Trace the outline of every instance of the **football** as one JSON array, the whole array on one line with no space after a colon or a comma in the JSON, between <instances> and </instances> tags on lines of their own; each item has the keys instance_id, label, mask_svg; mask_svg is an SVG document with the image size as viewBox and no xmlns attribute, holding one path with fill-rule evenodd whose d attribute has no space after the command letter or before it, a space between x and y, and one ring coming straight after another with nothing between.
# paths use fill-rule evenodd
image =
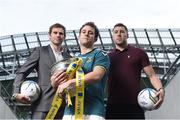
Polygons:
<instances>
[{"instance_id":1,"label":"football","mask_svg":"<svg viewBox=\"0 0 180 120\"><path fill-rule=\"evenodd\" d=\"M138 104L145 110L149 110L150 111L154 109L154 105L157 101L159 99L155 96L156 94L156 90L155 90L151 88L146 88L142 90L141 90L138 95L137 100L138 100Z\"/></svg>"},{"instance_id":2,"label":"football","mask_svg":"<svg viewBox=\"0 0 180 120\"><path fill-rule=\"evenodd\" d=\"M33 102L37 100L40 95L41 90L39 86L36 82L30 80L26 80L28 81L23 82L20 89L20 93L25 95L29 97L31 102Z\"/></svg>"}]
</instances>

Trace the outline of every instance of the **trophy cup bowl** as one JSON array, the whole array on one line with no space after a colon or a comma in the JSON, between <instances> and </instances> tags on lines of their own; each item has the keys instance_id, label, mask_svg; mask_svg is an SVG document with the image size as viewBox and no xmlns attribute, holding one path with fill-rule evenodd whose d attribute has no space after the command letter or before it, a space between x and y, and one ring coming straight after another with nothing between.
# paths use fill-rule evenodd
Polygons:
<instances>
[{"instance_id":1,"label":"trophy cup bowl","mask_svg":"<svg viewBox=\"0 0 180 120\"><path fill-rule=\"evenodd\" d=\"M51 70L51 75L53 75L56 71L60 70L64 70L65 71L71 63L79 59L77 58L68 58L61 60L52 65Z\"/></svg>"},{"instance_id":2,"label":"trophy cup bowl","mask_svg":"<svg viewBox=\"0 0 180 120\"><path fill-rule=\"evenodd\" d=\"M60 61L59 61L52 65L51 70L51 75L53 75L56 71L61 70L67 71L66 70L71 63L78 60L80 58L67 58L69 59L64 59ZM75 86L70 86L66 89L69 91L71 97L75 96L75 92L76 92Z\"/></svg>"},{"instance_id":3,"label":"trophy cup bowl","mask_svg":"<svg viewBox=\"0 0 180 120\"><path fill-rule=\"evenodd\" d=\"M60 61L59 61L52 65L51 70L51 75L53 75L56 71L61 70L67 71L66 70L72 62L74 62L78 60L80 58L67 58L69 59L64 59ZM75 96L75 92L76 92L75 86L68 86L70 87L66 88L69 92L71 97Z\"/></svg>"}]
</instances>

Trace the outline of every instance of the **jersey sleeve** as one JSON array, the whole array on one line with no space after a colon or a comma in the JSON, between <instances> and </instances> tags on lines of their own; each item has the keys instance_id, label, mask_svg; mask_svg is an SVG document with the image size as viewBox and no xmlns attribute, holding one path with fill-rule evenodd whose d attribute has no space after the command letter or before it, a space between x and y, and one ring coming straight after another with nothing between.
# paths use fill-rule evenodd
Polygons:
<instances>
[{"instance_id":1,"label":"jersey sleeve","mask_svg":"<svg viewBox=\"0 0 180 120\"><path fill-rule=\"evenodd\" d=\"M95 60L94 67L97 66L101 66L102 67L107 71L109 69L110 63L109 57L105 51L100 50L98 51L97 52L95 56Z\"/></svg>"}]
</instances>

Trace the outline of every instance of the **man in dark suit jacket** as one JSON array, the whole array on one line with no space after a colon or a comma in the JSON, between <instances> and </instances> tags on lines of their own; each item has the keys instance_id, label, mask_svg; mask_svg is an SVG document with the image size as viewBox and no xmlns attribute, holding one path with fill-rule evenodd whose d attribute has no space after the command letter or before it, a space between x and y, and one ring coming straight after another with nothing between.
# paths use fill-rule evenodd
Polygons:
<instances>
[{"instance_id":1,"label":"man in dark suit jacket","mask_svg":"<svg viewBox=\"0 0 180 120\"><path fill-rule=\"evenodd\" d=\"M19 93L22 82L25 81L26 77L34 70L32 69L36 69L38 77L38 78L37 82L41 89L41 94L37 101L33 102L32 105L32 118L35 119L44 119L49 110L51 106L51 103L56 91L55 90L51 85L50 79L51 75L51 66L58 61L67 58L71 57L69 54L67 49L63 48L62 47L61 45L66 36L66 30L64 26L58 23L52 25L49 29L49 38L51 42L50 45L46 46L40 47L35 48L31 55L25 63L19 70L16 77L13 86L14 84L14 90L13 99L14 97L17 102L25 103L26 104L30 103L30 99L26 96ZM63 114L64 108L64 106L61 106L61 107L56 115L55 119L61 119ZM55 84L59 84L68 78L64 75L65 76L55 82L57 83ZM62 75L63 77L63 73L62 71Z\"/></svg>"}]
</instances>

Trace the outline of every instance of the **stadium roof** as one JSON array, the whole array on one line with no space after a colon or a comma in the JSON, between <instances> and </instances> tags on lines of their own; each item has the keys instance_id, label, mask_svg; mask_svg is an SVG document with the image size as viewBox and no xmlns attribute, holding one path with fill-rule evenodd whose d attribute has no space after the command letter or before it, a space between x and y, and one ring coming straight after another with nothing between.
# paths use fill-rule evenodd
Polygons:
<instances>
[{"instance_id":1,"label":"stadium roof","mask_svg":"<svg viewBox=\"0 0 180 120\"><path fill-rule=\"evenodd\" d=\"M129 29L129 34L128 43L134 46L144 49L148 55L152 64L155 69L156 67L156 71L160 76L158 77L162 77L167 71L169 67L170 67L180 54L180 29ZM3 36L0 37L0 74L1 72L0 80L7 80L12 79L15 77L15 73L20 66L25 62L27 58L31 53L32 49L35 47L48 45L49 44L48 33L46 32L36 32L34 33L28 33ZM108 51L114 48L114 44L112 40L112 30L110 29L100 29L100 34L98 40L95 44L95 47ZM68 47L68 48L72 53L77 54L79 53L78 30L68 30L67 32L66 39L63 44L63 45ZM29 76L36 76L35 71Z\"/></svg>"}]
</instances>

